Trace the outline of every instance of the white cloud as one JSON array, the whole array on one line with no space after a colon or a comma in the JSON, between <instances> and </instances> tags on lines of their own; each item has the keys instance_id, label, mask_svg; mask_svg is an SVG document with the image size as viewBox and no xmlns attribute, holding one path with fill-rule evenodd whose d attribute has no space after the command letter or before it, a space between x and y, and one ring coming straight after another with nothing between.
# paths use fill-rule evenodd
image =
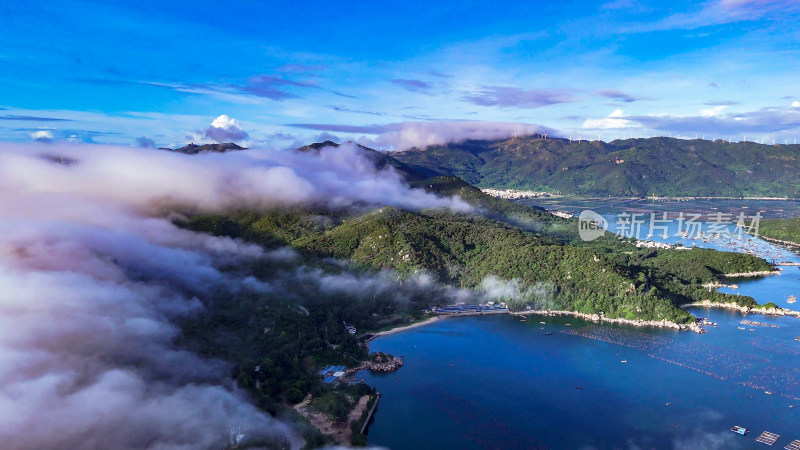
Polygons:
<instances>
[{"instance_id":1,"label":"white cloud","mask_svg":"<svg viewBox=\"0 0 800 450\"><path fill-rule=\"evenodd\" d=\"M721 116L728 107L728 105L719 105L712 108L706 109L701 109L700 111L702 117L712 117Z\"/></svg>"},{"instance_id":2,"label":"white cloud","mask_svg":"<svg viewBox=\"0 0 800 450\"><path fill-rule=\"evenodd\" d=\"M367 141L382 146L392 146L398 149L405 149L413 147L423 147L463 141L469 139L483 139L488 140L509 138L515 135L524 136L539 133L555 134L553 129L533 124L505 122L467 121L448 122L440 121L432 122L404 122L394 129L383 132L373 141Z\"/></svg>"},{"instance_id":3,"label":"white cloud","mask_svg":"<svg viewBox=\"0 0 800 450\"><path fill-rule=\"evenodd\" d=\"M243 130L237 120L226 115L221 115L214 119L209 127L202 131L202 136L218 142L238 142L248 138L248 133Z\"/></svg>"},{"instance_id":4,"label":"white cloud","mask_svg":"<svg viewBox=\"0 0 800 450\"><path fill-rule=\"evenodd\" d=\"M778 17L800 12L800 5L794 0L712 0L699 3L700 7L696 11L676 13L654 23L638 25L633 31L647 31L677 29L692 29L714 25L758 20L767 17Z\"/></svg>"},{"instance_id":5,"label":"white cloud","mask_svg":"<svg viewBox=\"0 0 800 450\"><path fill-rule=\"evenodd\" d=\"M542 133L554 136L558 133L550 128L534 124L515 122L466 121L457 121L404 122L376 125L369 125L305 124L290 124L295 127L329 132L377 135L376 138L361 137L357 141L363 145L373 147L387 147L398 150L403 150L415 147L421 148L432 145L437 145L473 139L482 140L504 139L516 135L523 136Z\"/></svg>"},{"instance_id":6,"label":"white cloud","mask_svg":"<svg viewBox=\"0 0 800 450\"><path fill-rule=\"evenodd\" d=\"M166 217L171 210L221 211L227 208L264 207L288 203L312 202L343 206L366 203L416 208L467 205L458 199L444 199L407 186L394 171L378 171L357 146L351 144L309 153L250 150L236 153L191 155L140 148L60 143L45 145L0 144L0 326L0 435L8 448L100 448L112 439L119 448L224 448L231 427L241 428L248 438L286 436L288 428L254 407L233 389L223 363L202 358L173 344L179 329L175 321L203 310L202 297L211 291L266 287L261 282L219 269L267 256L259 246L179 229ZM292 257L284 253L272 254L273 259Z\"/></svg>"},{"instance_id":7,"label":"white cloud","mask_svg":"<svg viewBox=\"0 0 800 450\"><path fill-rule=\"evenodd\" d=\"M639 125L626 119L622 109L616 109L605 118L597 119L586 119L581 128L592 129L610 129L633 128L641 127Z\"/></svg>"},{"instance_id":8,"label":"white cloud","mask_svg":"<svg viewBox=\"0 0 800 450\"><path fill-rule=\"evenodd\" d=\"M794 101L791 105L792 108L800 108L800 101Z\"/></svg>"},{"instance_id":9,"label":"white cloud","mask_svg":"<svg viewBox=\"0 0 800 450\"><path fill-rule=\"evenodd\" d=\"M58 156L78 161L68 166L52 164L23 146L4 144L0 157L0 187L21 189L35 193L62 193L74 195L94 195L131 205L144 210L157 209L164 203L195 209L212 210L244 206L262 208L291 203L318 202L341 206L363 203L394 206L415 210L434 207L464 208L463 202L438 197L419 189L410 189L396 172L376 170L373 164L355 144L346 144L334 149L325 149L318 154L255 149L224 154L212 153L188 156L168 151L97 145L64 145L57 148ZM98 192L97 186L104 186L103 192ZM50 155L57 150L48 149Z\"/></svg>"},{"instance_id":10,"label":"white cloud","mask_svg":"<svg viewBox=\"0 0 800 450\"><path fill-rule=\"evenodd\" d=\"M34 141L43 142L49 142L54 139L54 135L52 131L48 130L41 130L33 132L29 135Z\"/></svg>"}]
</instances>

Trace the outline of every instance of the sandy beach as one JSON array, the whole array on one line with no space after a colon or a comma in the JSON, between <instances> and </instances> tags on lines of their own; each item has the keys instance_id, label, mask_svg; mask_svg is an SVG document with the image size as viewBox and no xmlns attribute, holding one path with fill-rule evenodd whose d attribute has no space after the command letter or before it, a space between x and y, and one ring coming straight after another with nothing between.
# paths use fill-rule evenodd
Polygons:
<instances>
[{"instance_id":1,"label":"sandy beach","mask_svg":"<svg viewBox=\"0 0 800 450\"><path fill-rule=\"evenodd\" d=\"M407 325L394 328L376 333L369 338L368 342L376 338L381 336L388 335L423 326L430 324L439 320L440 318L439 316L435 316L422 321Z\"/></svg>"}]
</instances>

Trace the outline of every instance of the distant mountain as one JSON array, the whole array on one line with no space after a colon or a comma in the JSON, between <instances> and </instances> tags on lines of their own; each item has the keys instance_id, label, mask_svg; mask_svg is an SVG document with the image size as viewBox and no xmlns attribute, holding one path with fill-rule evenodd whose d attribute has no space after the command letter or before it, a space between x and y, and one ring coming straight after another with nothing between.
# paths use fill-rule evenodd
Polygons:
<instances>
[{"instance_id":1,"label":"distant mountain","mask_svg":"<svg viewBox=\"0 0 800 450\"><path fill-rule=\"evenodd\" d=\"M385 152L381 152L361 145L355 144L364 152L365 156L371 160L379 170L387 166L391 166L404 177L408 181L422 180L437 176L442 174L437 171L422 167L412 167L394 158ZM339 147L339 144L329 140L318 143L314 143L298 148L297 151L304 152L308 152L312 151L319 152L322 148L329 147Z\"/></svg>"},{"instance_id":2,"label":"distant mountain","mask_svg":"<svg viewBox=\"0 0 800 450\"><path fill-rule=\"evenodd\" d=\"M618 140L607 143L600 141L572 141L564 139L522 137L495 141L469 140L463 142L390 153L392 157L414 170L429 170L458 177L475 186L559 192L567 194L601 196L771 196L800 197L800 145L764 145L751 142L731 143L698 139L690 140L659 137L655 138Z\"/></svg>"},{"instance_id":3,"label":"distant mountain","mask_svg":"<svg viewBox=\"0 0 800 450\"><path fill-rule=\"evenodd\" d=\"M159 148L162 150L166 150L178 152L186 154L196 154L202 152L214 152L221 153L238 150L243 150L247 149L234 143L228 142L230 143L206 144L196 145L191 143L183 147L174 149L168 148Z\"/></svg>"}]
</instances>

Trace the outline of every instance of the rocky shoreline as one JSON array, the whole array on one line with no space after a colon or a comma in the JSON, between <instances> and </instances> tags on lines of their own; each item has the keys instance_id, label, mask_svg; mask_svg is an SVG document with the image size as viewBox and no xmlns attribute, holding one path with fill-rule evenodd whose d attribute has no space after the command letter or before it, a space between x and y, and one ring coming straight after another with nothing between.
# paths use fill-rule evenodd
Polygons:
<instances>
[{"instance_id":1,"label":"rocky shoreline","mask_svg":"<svg viewBox=\"0 0 800 450\"><path fill-rule=\"evenodd\" d=\"M786 197L741 197L719 196L693 196L673 197L651 196L646 196L646 200L675 200L679 201L694 200L759 200L763 201L782 200L791 200L794 198Z\"/></svg>"},{"instance_id":2,"label":"rocky shoreline","mask_svg":"<svg viewBox=\"0 0 800 450\"><path fill-rule=\"evenodd\" d=\"M759 271L736 273L726 274L722 274L721 277L732 278L737 278L765 276L778 275L782 274L780 270L774 270L770 271Z\"/></svg>"},{"instance_id":3,"label":"rocky shoreline","mask_svg":"<svg viewBox=\"0 0 800 450\"><path fill-rule=\"evenodd\" d=\"M702 307L730 309L746 314L758 314L772 316L786 316L800 318L800 312L782 308L762 308L742 306L732 302L713 302L709 300L705 300L703 301L682 305L683 308L690 307Z\"/></svg>"},{"instance_id":4,"label":"rocky shoreline","mask_svg":"<svg viewBox=\"0 0 800 450\"><path fill-rule=\"evenodd\" d=\"M362 370L368 370L372 372L387 373L394 372L404 365L402 359L394 356L382 353L379 353L375 358L375 360L367 360L362 362L359 366L347 370L346 373L348 376Z\"/></svg>"},{"instance_id":5,"label":"rocky shoreline","mask_svg":"<svg viewBox=\"0 0 800 450\"><path fill-rule=\"evenodd\" d=\"M694 323L690 324L679 324L665 319L660 321L651 320L616 318L609 318L599 314L587 314L578 312L570 311L531 310L512 313L510 314L521 315L565 316L576 317L586 320L597 322L615 323L643 327L671 328L681 331L692 331L700 334L705 332L700 326Z\"/></svg>"},{"instance_id":6,"label":"rocky shoreline","mask_svg":"<svg viewBox=\"0 0 800 450\"><path fill-rule=\"evenodd\" d=\"M770 242L782 244L793 247L800 247L800 243L793 242L791 241L787 241L774 238L767 237L763 235L755 235L759 238Z\"/></svg>"}]
</instances>

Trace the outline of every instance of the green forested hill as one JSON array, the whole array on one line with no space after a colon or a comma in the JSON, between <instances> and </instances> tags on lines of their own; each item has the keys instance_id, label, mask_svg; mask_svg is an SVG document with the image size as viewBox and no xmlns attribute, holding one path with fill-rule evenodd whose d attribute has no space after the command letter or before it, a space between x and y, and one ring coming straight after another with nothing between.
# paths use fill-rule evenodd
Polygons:
<instances>
[{"instance_id":1,"label":"green forested hill","mask_svg":"<svg viewBox=\"0 0 800 450\"><path fill-rule=\"evenodd\" d=\"M800 218L792 218L790 219L784 219L764 220L760 221L758 234L767 238L790 242L800 246Z\"/></svg>"},{"instance_id":2,"label":"green forested hill","mask_svg":"<svg viewBox=\"0 0 800 450\"><path fill-rule=\"evenodd\" d=\"M384 207L356 217L331 217L326 226L308 226L308 218L321 216L296 210L261 214L243 213L226 216L200 216L192 219L190 225L193 229L243 238L269 246L289 245L297 250L307 261L335 259L354 263L359 270L373 271L391 269L403 277L426 272L443 285L480 290L488 279L517 285L519 306L596 313L603 312L610 317L655 320L666 319L680 323L690 320L691 316L677 306L684 303L706 299L743 302L751 306L755 304L749 297L728 296L704 290L701 284L716 281L718 274L771 269L767 263L750 255L701 250L658 250L638 249L629 244L609 239L575 245L549 235L547 229L532 233L506 223L437 211L416 213L389 207Z\"/></svg>"},{"instance_id":3,"label":"green forested hill","mask_svg":"<svg viewBox=\"0 0 800 450\"><path fill-rule=\"evenodd\" d=\"M193 216L188 226L196 230L245 239L270 248L292 246L308 261L332 258L353 263L362 270L373 271L391 268L403 277L423 271L432 274L439 283L462 288L479 288L489 278L518 284L523 291L546 286L549 297L536 296L531 306L594 313L602 311L609 316L645 319L667 319L679 322L687 321L691 317L677 306L683 303L705 299L754 303L749 297L733 297L704 290L701 284L716 281L718 274L772 269L765 261L748 255L702 250L683 251L638 249L628 243L618 241L610 235L592 242L582 242L577 235L577 220L556 218L542 209L492 197L453 175L421 179L424 172L375 150L363 149L378 167L391 165L414 186L442 196L458 195L476 209L466 214L456 214L442 209L413 212L390 207L378 208L366 213L297 207L263 212L247 211L224 215ZM305 147L299 151L314 151L334 143L322 143Z\"/></svg>"},{"instance_id":4,"label":"green forested hill","mask_svg":"<svg viewBox=\"0 0 800 450\"><path fill-rule=\"evenodd\" d=\"M394 158L418 170L427 169L458 177L475 186L549 191L580 195L641 196L649 195L670 196L774 196L797 197L800 189L800 145L763 145L750 142L732 143L697 139L689 140L659 137L655 138L618 140L608 143L597 141L570 142L564 139L542 139L531 136L498 141L469 141L392 153Z\"/></svg>"},{"instance_id":5,"label":"green forested hill","mask_svg":"<svg viewBox=\"0 0 800 450\"><path fill-rule=\"evenodd\" d=\"M266 250L259 260L225 268L230 271L252 276L253 290L209 292L202 313L182 319L179 344L207 356L231 362L231 374L262 409L291 418L295 411L290 406L311 395L318 409L345 426L355 398L375 392L365 384L335 386L322 383L318 370L328 364L355 366L369 356L364 340L373 332L424 318L428 307L460 301L504 300L511 309L565 310L616 318L691 322L694 318L679 306L704 299L756 306L752 298L707 291L702 284L717 281L720 274L772 269L765 261L750 255L706 250L659 250L638 248L609 234L588 243L578 238L577 219L556 218L544 210L489 196L455 176L425 176L437 172L410 167L384 153L362 149L378 168L390 165L412 186L443 196L457 195L474 207L469 213L455 213L447 209L409 211L391 207L359 205L348 209L309 205L192 216L181 224L191 230L240 239L260 245ZM303 436L311 448L332 442L309 426ZM321 143L300 150L316 151L330 143ZM366 443L364 436L356 433L357 442Z\"/></svg>"}]
</instances>

